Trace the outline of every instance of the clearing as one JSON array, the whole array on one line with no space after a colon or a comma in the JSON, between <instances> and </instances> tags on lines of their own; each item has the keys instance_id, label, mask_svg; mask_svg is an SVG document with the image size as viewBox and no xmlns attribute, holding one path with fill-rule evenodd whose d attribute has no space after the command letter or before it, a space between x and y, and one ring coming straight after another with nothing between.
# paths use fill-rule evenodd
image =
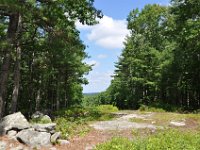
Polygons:
<instances>
[{"instance_id":1,"label":"clearing","mask_svg":"<svg viewBox=\"0 0 200 150\"><path fill-rule=\"evenodd\" d=\"M79 149L80 150L90 150L94 149L96 144L102 143L111 139L114 137L125 137L131 139L138 137L144 137L148 135L155 134L155 133L161 131L159 130L164 130L172 128L175 128L184 131L189 131L200 132L200 115L198 114L185 114L161 112L150 112L130 111L121 111L113 114L117 115L116 116L116 118L112 120L108 121L102 121L94 122L90 124L91 130L89 133L82 137L74 137L71 141L70 139L70 144L64 147L62 146L56 146L57 149L64 150L64 149L75 150Z\"/></svg>"},{"instance_id":2,"label":"clearing","mask_svg":"<svg viewBox=\"0 0 200 150\"><path fill-rule=\"evenodd\" d=\"M182 131L200 132L200 114L181 114L177 113L159 112L150 112L130 111L121 111L113 114L117 117L109 121L100 121L88 123L91 129L86 135L82 136L75 136L70 140L70 144L66 145L57 145L50 148L42 148L42 150L52 149L53 150L90 150L94 149L96 145L107 141L115 137L125 137L131 139L141 137L145 137L156 133L162 130L166 130L171 128L175 128ZM0 140L9 141L6 137L1 137Z\"/></svg>"}]
</instances>

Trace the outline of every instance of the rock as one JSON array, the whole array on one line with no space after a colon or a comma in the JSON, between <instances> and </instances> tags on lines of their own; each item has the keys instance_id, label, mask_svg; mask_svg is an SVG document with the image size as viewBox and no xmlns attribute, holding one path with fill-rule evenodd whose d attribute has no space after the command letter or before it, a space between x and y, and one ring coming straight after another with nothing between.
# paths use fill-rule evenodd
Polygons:
<instances>
[{"instance_id":1,"label":"rock","mask_svg":"<svg viewBox=\"0 0 200 150\"><path fill-rule=\"evenodd\" d=\"M7 143L3 141L0 141L0 150L6 150L7 146Z\"/></svg>"},{"instance_id":2,"label":"rock","mask_svg":"<svg viewBox=\"0 0 200 150\"><path fill-rule=\"evenodd\" d=\"M45 115L41 112L40 111L36 111L31 117L33 121L38 122L47 123L51 123L52 122L51 118L47 115Z\"/></svg>"},{"instance_id":3,"label":"rock","mask_svg":"<svg viewBox=\"0 0 200 150\"><path fill-rule=\"evenodd\" d=\"M36 112L32 114L31 118L34 119L40 118L44 116L44 114L42 112L38 111L37 111Z\"/></svg>"},{"instance_id":4,"label":"rock","mask_svg":"<svg viewBox=\"0 0 200 150\"><path fill-rule=\"evenodd\" d=\"M36 131L45 132L51 132L55 130L56 123L50 123L46 124L33 124L32 126Z\"/></svg>"},{"instance_id":5,"label":"rock","mask_svg":"<svg viewBox=\"0 0 200 150\"><path fill-rule=\"evenodd\" d=\"M17 112L17 113L12 114L4 117L2 120L0 124L0 134L2 135L6 134L7 131L12 129L19 130L26 129L30 127L30 125L26 118L24 116L21 112Z\"/></svg>"},{"instance_id":6,"label":"rock","mask_svg":"<svg viewBox=\"0 0 200 150\"><path fill-rule=\"evenodd\" d=\"M49 132L52 134L57 133L55 132L57 131L53 130Z\"/></svg>"},{"instance_id":7,"label":"rock","mask_svg":"<svg viewBox=\"0 0 200 150\"><path fill-rule=\"evenodd\" d=\"M65 140L59 139L58 142L60 145L67 145L71 143L67 140Z\"/></svg>"},{"instance_id":8,"label":"rock","mask_svg":"<svg viewBox=\"0 0 200 150\"><path fill-rule=\"evenodd\" d=\"M51 137L51 142L54 143L58 140L56 139L59 139L61 135L61 132L58 132L54 133Z\"/></svg>"},{"instance_id":9,"label":"rock","mask_svg":"<svg viewBox=\"0 0 200 150\"><path fill-rule=\"evenodd\" d=\"M170 124L171 125L179 127L184 126L186 125L184 121L180 122L176 121L171 121Z\"/></svg>"},{"instance_id":10,"label":"rock","mask_svg":"<svg viewBox=\"0 0 200 150\"><path fill-rule=\"evenodd\" d=\"M17 131L13 130L11 130L7 132L8 137L13 138L15 138L15 136L17 133Z\"/></svg>"},{"instance_id":11,"label":"rock","mask_svg":"<svg viewBox=\"0 0 200 150\"><path fill-rule=\"evenodd\" d=\"M24 130L23 130L19 132L16 136L18 140L32 147L44 146L48 146L51 145L50 139L51 135L50 133L42 132L35 131L28 129Z\"/></svg>"},{"instance_id":12,"label":"rock","mask_svg":"<svg viewBox=\"0 0 200 150\"><path fill-rule=\"evenodd\" d=\"M17 131L13 130L9 130L7 133L8 136L15 136L17 133Z\"/></svg>"}]
</instances>

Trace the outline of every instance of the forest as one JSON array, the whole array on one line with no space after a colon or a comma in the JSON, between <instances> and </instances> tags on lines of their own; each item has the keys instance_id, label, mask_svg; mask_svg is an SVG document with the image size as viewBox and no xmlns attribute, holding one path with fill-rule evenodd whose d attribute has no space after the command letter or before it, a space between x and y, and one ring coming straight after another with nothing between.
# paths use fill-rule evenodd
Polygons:
<instances>
[{"instance_id":1,"label":"forest","mask_svg":"<svg viewBox=\"0 0 200 150\"><path fill-rule=\"evenodd\" d=\"M49 0L0 0L0 23L0 78L0 116L18 111L22 111L28 115L38 110L49 110L53 111L62 108L66 108L70 106L81 102L82 94L82 84L87 84L87 80L83 76L91 70L90 66L82 61L89 56L84 51L86 47L80 39L78 31L75 26L75 22L78 20L83 24L93 25L97 23L96 18L102 18L102 12L93 7L93 0L79 0L75 2L72 0L59 1Z\"/></svg>"},{"instance_id":2,"label":"forest","mask_svg":"<svg viewBox=\"0 0 200 150\"><path fill-rule=\"evenodd\" d=\"M90 56L85 51L86 47L80 39L80 34L75 25L76 20L83 24L93 25L98 23L97 18L102 18L104 14L93 6L94 0L78 0L76 3L71 0L1 0L0 5L0 68L0 117L18 111L23 111L27 116L38 110L54 111L64 108L68 108L72 106L111 104L121 109L137 109L142 106L154 105L159 106L161 105L167 109L174 108L180 108L184 110L196 110L200 108L200 10L199 12L200 4L199 0L172 0L170 6L161 6L157 4L151 5L146 5L142 10L136 9L132 10L127 17L127 27L131 34L127 36L124 43L125 47L122 51L121 55L115 65L115 70L113 79L107 90L92 98L86 97L85 99L82 92L82 85L89 83L85 77L92 69L90 65L86 64L83 60Z\"/></svg>"},{"instance_id":3,"label":"forest","mask_svg":"<svg viewBox=\"0 0 200 150\"><path fill-rule=\"evenodd\" d=\"M124 44L125 46L118 60L115 64L116 70L115 68L114 78L111 82L111 84L107 90L96 97L96 103L100 102L115 105L119 108L124 109L137 109L142 106L152 105L156 107L162 107L170 111L174 109L187 110L192 111L200 108L200 26L200 2L197 0L188 0L184 1L180 0L172 0L171 6L147 5L141 10L135 9L131 11L127 18L128 24L128 28L132 34L127 37Z\"/></svg>"}]
</instances>

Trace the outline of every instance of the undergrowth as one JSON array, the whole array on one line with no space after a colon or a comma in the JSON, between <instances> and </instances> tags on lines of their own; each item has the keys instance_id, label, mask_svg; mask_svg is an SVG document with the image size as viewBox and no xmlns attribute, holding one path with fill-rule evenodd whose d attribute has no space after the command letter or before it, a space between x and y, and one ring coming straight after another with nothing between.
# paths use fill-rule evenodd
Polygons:
<instances>
[{"instance_id":1,"label":"undergrowth","mask_svg":"<svg viewBox=\"0 0 200 150\"><path fill-rule=\"evenodd\" d=\"M112 140L105 143L101 144L96 147L96 150L199 150L200 148L200 133L183 132L176 130L172 130L160 131L160 132L154 135L152 135L146 138L140 138L136 140L132 140L132 141L126 138L119 138L121 137L113 138Z\"/></svg>"}]
</instances>

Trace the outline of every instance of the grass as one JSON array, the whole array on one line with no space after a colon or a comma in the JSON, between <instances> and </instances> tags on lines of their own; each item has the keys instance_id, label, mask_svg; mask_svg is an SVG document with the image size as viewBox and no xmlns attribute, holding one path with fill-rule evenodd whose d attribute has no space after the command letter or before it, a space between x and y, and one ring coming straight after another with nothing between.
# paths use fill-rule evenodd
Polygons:
<instances>
[{"instance_id":1,"label":"grass","mask_svg":"<svg viewBox=\"0 0 200 150\"><path fill-rule=\"evenodd\" d=\"M198 133L185 132L181 132L177 130L173 130L169 129L171 130L160 131L159 133L147 136L145 137L147 138L139 138L136 140L130 140L126 138L122 138L118 137L113 138L112 140L105 143L101 144L96 147L96 150L199 150L200 148L200 134Z\"/></svg>"},{"instance_id":2,"label":"grass","mask_svg":"<svg viewBox=\"0 0 200 150\"><path fill-rule=\"evenodd\" d=\"M79 120L75 121L70 121L67 119L63 117L57 117L55 121L57 125L56 127L56 131L60 131L62 133L61 138L66 139L68 139L76 135L81 136L83 136L90 131L90 129L87 124L83 121Z\"/></svg>"},{"instance_id":3,"label":"grass","mask_svg":"<svg viewBox=\"0 0 200 150\"><path fill-rule=\"evenodd\" d=\"M144 118L134 118L130 119L130 121L138 123L145 123L152 124L165 127L169 127L171 121L182 122L184 122L188 120L189 124L191 119L197 126L200 126L200 114L196 114L192 113L188 114L175 113L169 112L152 112L152 115L143 119ZM142 111L135 111L134 113L138 114L139 115L145 115L149 113L150 112Z\"/></svg>"},{"instance_id":4,"label":"grass","mask_svg":"<svg viewBox=\"0 0 200 150\"><path fill-rule=\"evenodd\" d=\"M165 128L153 130L147 128L145 129L132 129L132 140L125 138L116 136L111 140L104 143L100 144L96 147L96 150L199 150L200 148L200 114L185 114L166 112L159 111L153 112L149 116L149 111L134 111L130 112L129 110L129 113L134 113L140 115L141 115L145 118L133 118L129 120L135 122L139 123L143 123L152 124L153 121L155 125L164 127ZM186 126L180 127L170 126L170 121L184 121L186 122ZM147 115L146 117L144 116Z\"/></svg>"}]
</instances>

